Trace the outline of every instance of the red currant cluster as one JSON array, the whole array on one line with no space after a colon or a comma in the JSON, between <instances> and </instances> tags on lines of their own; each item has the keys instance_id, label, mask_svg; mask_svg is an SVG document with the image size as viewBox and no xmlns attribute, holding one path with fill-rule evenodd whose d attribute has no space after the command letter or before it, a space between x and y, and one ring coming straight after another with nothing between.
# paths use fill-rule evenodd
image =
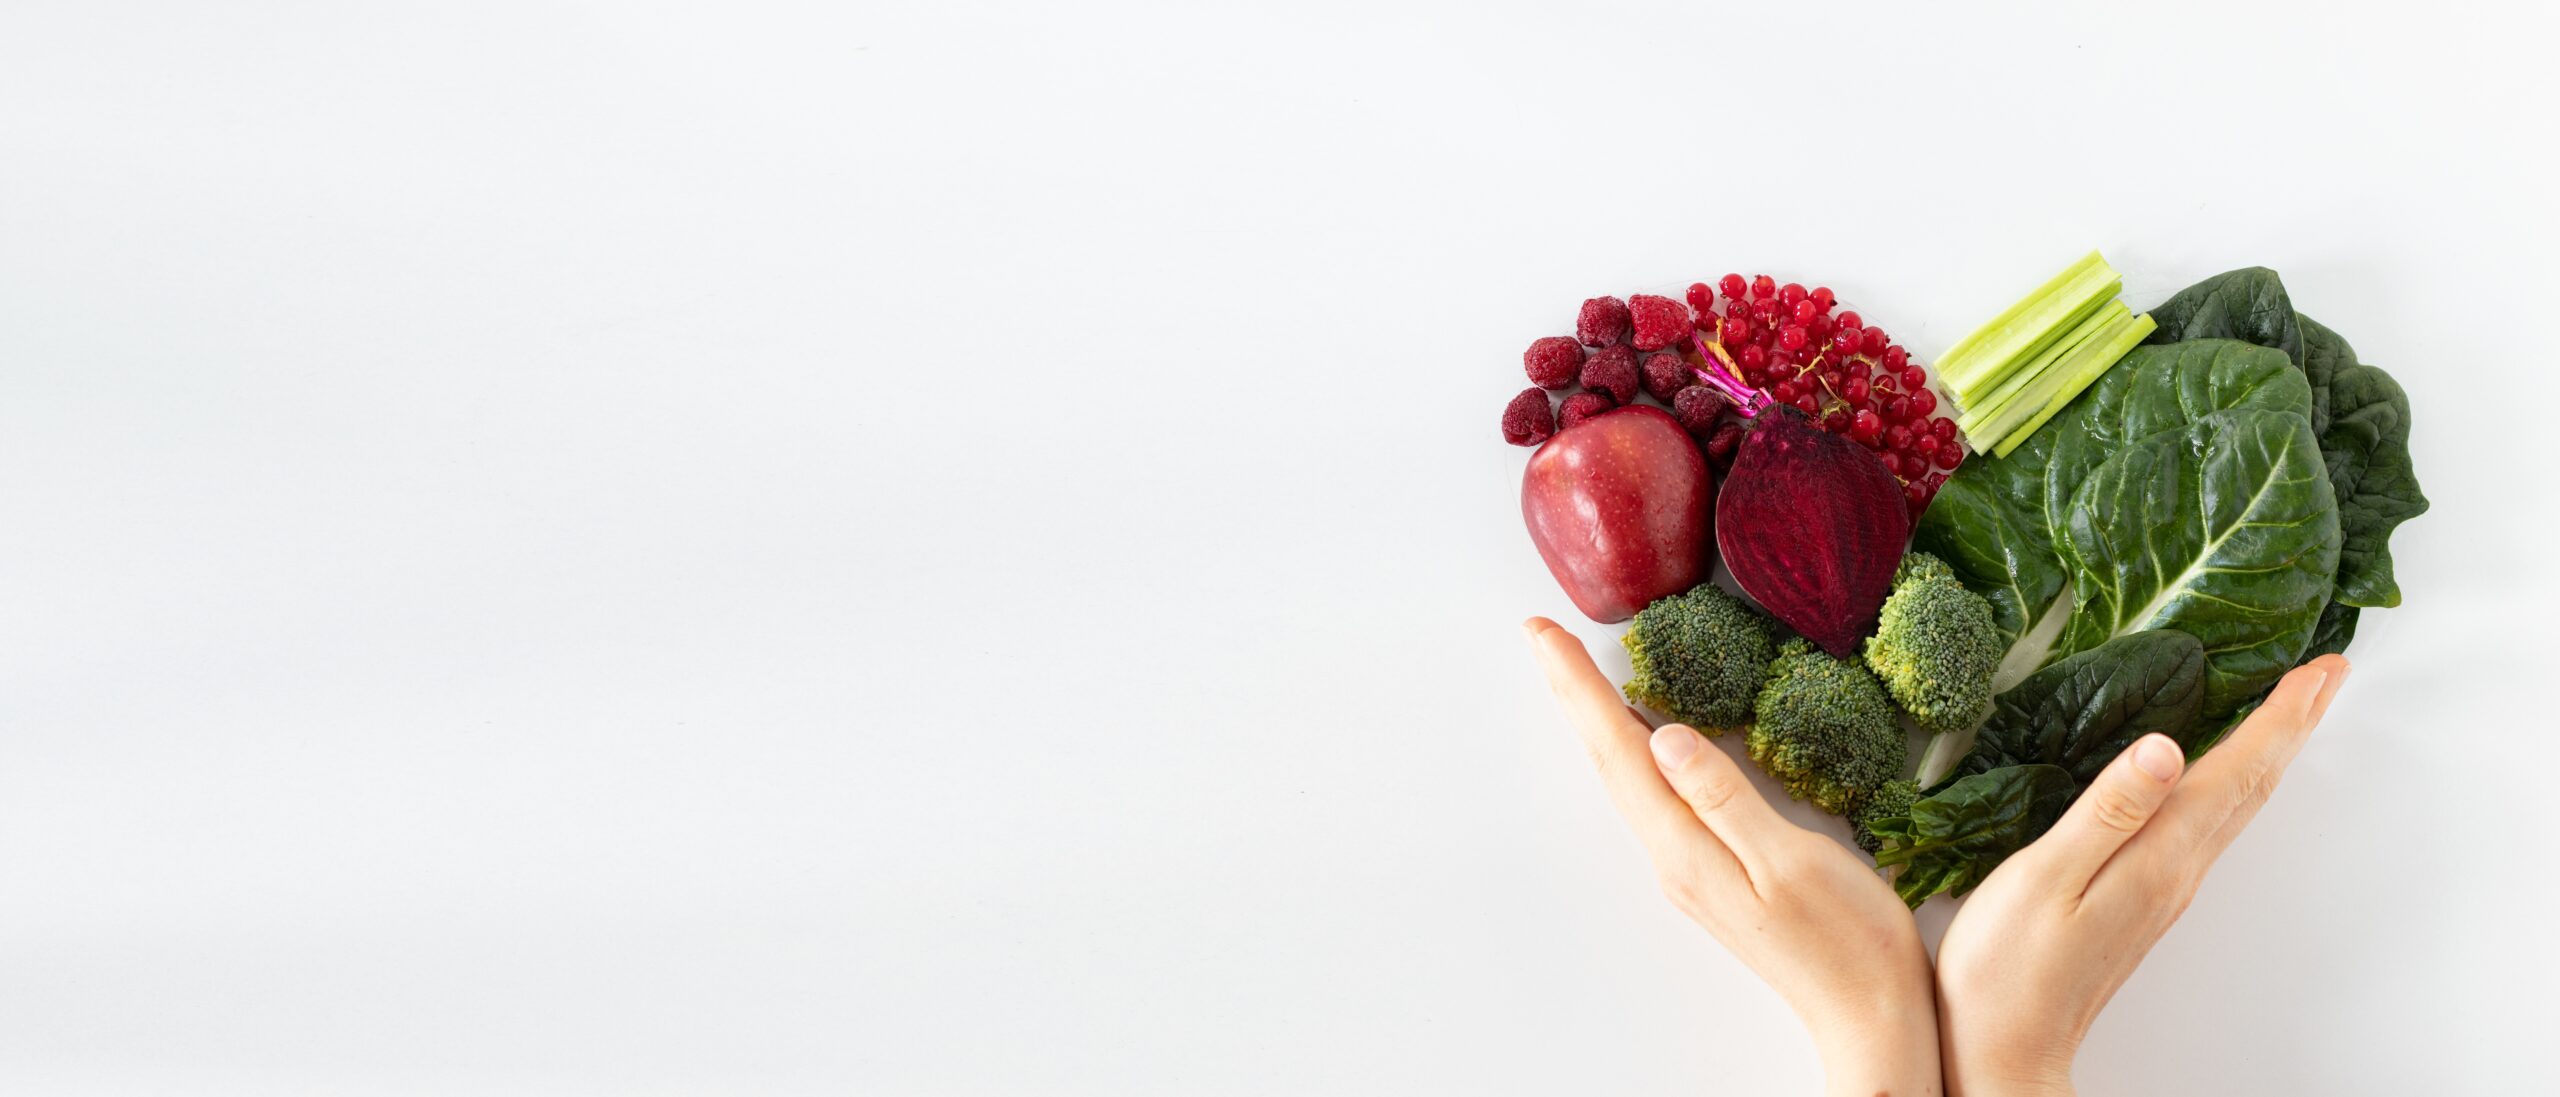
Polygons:
<instances>
[{"instance_id":1,"label":"red currant cluster","mask_svg":"<svg viewBox=\"0 0 2560 1097\"><path fill-rule=\"evenodd\" d=\"M1915 513L1929 503L1946 477L1965 458L1953 420L1936 414L1941 400L1928 386L1928 372L1879 327L1867 325L1856 311L1835 311L1836 297L1830 288L1777 283L1768 275L1725 274L1718 284L1693 283L1686 294L1697 328L1720 344L1745 382L1802 411L1829 432L1845 435L1875 451L1888 471L1900 480Z\"/></svg>"}]
</instances>

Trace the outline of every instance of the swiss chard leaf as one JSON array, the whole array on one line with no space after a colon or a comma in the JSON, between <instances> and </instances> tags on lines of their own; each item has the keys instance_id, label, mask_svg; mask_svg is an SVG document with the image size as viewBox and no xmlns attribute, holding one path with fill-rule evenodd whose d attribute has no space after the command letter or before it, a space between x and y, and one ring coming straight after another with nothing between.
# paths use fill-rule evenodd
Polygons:
<instances>
[{"instance_id":1,"label":"swiss chard leaf","mask_svg":"<svg viewBox=\"0 0 2560 1097\"><path fill-rule=\"evenodd\" d=\"M2015 642L2067 586L2068 577L2054 551L2043 506L2045 473L2055 433L2041 430L2008 458L1968 460L1942 487L1916 528L1913 547L1947 562L1967 587L1989 600L2003 647Z\"/></svg>"},{"instance_id":2,"label":"swiss chard leaf","mask_svg":"<svg viewBox=\"0 0 2560 1097\"><path fill-rule=\"evenodd\" d=\"M2207 660L2205 711L2220 715L2253 697L2297 663L2330 596L2340 542L2338 510L2307 420L2299 413L2244 409L2204 415L2181 431L2158 433L2125 447L2092 469L2076 491L2066 530L2066 556L2073 569L2075 605L2057 650L2084 651L2131 632L2173 628L2203 641Z\"/></svg>"},{"instance_id":3,"label":"swiss chard leaf","mask_svg":"<svg viewBox=\"0 0 2560 1097\"><path fill-rule=\"evenodd\" d=\"M2343 652L2354 636L2360 611L2357 607L2333 600L2324 608L2313 633L2312 642L2301 657L2306 662L2321 655Z\"/></svg>"},{"instance_id":4,"label":"swiss chard leaf","mask_svg":"<svg viewBox=\"0 0 2560 1097\"><path fill-rule=\"evenodd\" d=\"M2334 597L2353 607L2393 607L2401 602L2387 540L2399 524L2422 513L2430 506L2416 480L2408 447L2409 413L2406 395L2387 373L2375 366L2352 364L2336 372L2325 394L2330 416L2320 442L2338 501L2343 540Z\"/></svg>"},{"instance_id":5,"label":"swiss chard leaf","mask_svg":"<svg viewBox=\"0 0 2560 1097\"><path fill-rule=\"evenodd\" d=\"M1915 908L1934 894L1966 892L1978 884L2005 859L2047 831L2072 800L2078 788L2068 771L2049 765L2019 765L1965 777L1912 804L1908 813L1871 822L1870 828L1882 844L1875 860L1881 866L1902 865L1894 886L1907 905Z\"/></svg>"},{"instance_id":6,"label":"swiss chard leaf","mask_svg":"<svg viewBox=\"0 0 2560 1097\"><path fill-rule=\"evenodd\" d=\"M1961 772L1982 773L2006 767L2039 763L2060 767L2084 785L2138 738L2156 731L2189 748L2202 732L2207 661L2202 641L2182 631L2157 630L2132 633L2056 661L1995 699L1994 713L1980 730Z\"/></svg>"}]
</instances>

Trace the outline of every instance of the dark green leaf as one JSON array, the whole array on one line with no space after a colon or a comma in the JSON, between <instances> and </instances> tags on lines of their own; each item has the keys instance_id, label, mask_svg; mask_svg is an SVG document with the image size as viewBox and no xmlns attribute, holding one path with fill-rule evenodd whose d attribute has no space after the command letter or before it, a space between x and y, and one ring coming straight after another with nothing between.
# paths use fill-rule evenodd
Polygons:
<instances>
[{"instance_id":1,"label":"dark green leaf","mask_svg":"<svg viewBox=\"0 0 2560 1097\"><path fill-rule=\"evenodd\" d=\"M2170 344L2209 338L2235 339L2279 350L2297 367L2304 363L2304 339L2296 314L2276 272L2259 266L2229 271L2189 286L2149 312L2158 326L2145 343Z\"/></svg>"},{"instance_id":2,"label":"dark green leaf","mask_svg":"<svg viewBox=\"0 0 2560 1097\"><path fill-rule=\"evenodd\" d=\"M2202 642L2181 630L2135 632L2057 661L1999 696L1963 768L1972 773L2037 762L2064 768L2077 782L2086 783L2136 740L2155 731L2189 747L2203 729L2207 661Z\"/></svg>"},{"instance_id":3,"label":"dark green leaf","mask_svg":"<svg viewBox=\"0 0 2560 1097\"><path fill-rule=\"evenodd\" d=\"M2066 809L2078 789L2068 772L2050 765L2022 765L1965 777L1912 804L1909 814L1876 821L1870 828L1883 846L1875 857L1878 864L1903 866L1894 886L1906 903L1915 908L1931 896L1943 893L1960 894L1973 888L2010 855L2039 837Z\"/></svg>"},{"instance_id":4,"label":"dark green leaf","mask_svg":"<svg viewBox=\"0 0 2560 1097\"><path fill-rule=\"evenodd\" d=\"M2400 601L2387 539L2399 524L2424 512L2429 505L2416 480L2408 447L2409 410L2406 396L2395 381L2378 367L2353 363L2335 373L2325 395L2331 415L2320 442L2338 501L2343 540L2336 581L2338 601L2361 607L2393 607Z\"/></svg>"},{"instance_id":5,"label":"dark green leaf","mask_svg":"<svg viewBox=\"0 0 2560 1097\"><path fill-rule=\"evenodd\" d=\"M2295 666L2330 595L2340 539L2337 508L2306 418L2297 413L2249 409L2213 413L2176 432L2155 435L2125 447L2092 470L2076 492L2065 532L2067 556L2074 574L2074 608L2057 651L2084 651L2131 632L2175 628L2204 642L2207 661L2205 711L2225 714Z\"/></svg>"},{"instance_id":6,"label":"dark green leaf","mask_svg":"<svg viewBox=\"0 0 2560 1097\"><path fill-rule=\"evenodd\" d=\"M2300 659L2305 662L2323 655L2343 652L2353 639L2360 612L2359 608L2333 600L2324 609L2313 633L2312 642Z\"/></svg>"}]
</instances>

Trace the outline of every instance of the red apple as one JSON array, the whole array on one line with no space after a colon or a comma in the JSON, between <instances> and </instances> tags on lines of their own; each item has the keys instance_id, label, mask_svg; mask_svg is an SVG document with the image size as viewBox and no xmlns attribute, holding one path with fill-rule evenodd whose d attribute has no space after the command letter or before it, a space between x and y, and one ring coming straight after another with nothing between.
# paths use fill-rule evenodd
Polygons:
<instances>
[{"instance_id":1,"label":"red apple","mask_svg":"<svg viewBox=\"0 0 2560 1097\"><path fill-rule=\"evenodd\" d=\"M1528 460L1522 488L1522 511L1531 536L1548 568L1579 610L1597 622L1622 622L1656 599L1685 591L1707 578L1714 480L1697 445L1670 415L1652 406L1629 406L1588 419L1546 441Z\"/></svg>"}]
</instances>

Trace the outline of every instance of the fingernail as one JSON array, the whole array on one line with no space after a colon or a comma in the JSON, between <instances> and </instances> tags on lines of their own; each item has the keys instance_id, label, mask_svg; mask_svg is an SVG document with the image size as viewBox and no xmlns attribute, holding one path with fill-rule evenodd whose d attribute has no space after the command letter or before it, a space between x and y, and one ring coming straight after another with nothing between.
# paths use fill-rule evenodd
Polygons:
<instances>
[{"instance_id":1,"label":"fingernail","mask_svg":"<svg viewBox=\"0 0 2560 1097\"><path fill-rule=\"evenodd\" d=\"M1660 765L1668 769L1677 769L1699 749L1701 739L1695 732L1685 726L1674 724L1655 729L1650 742L1652 751Z\"/></svg>"},{"instance_id":2,"label":"fingernail","mask_svg":"<svg viewBox=\"0 0 2560 1097\"><path fill-rule=\"evenodd\" d=\"M2165 782L2174 778L2182 767L2183 758L2175 744L2165 736L2153 734L2146 736L2135 745L2132 760L2136 767L2155 780Z\"/></svg>"}]
</instances>

